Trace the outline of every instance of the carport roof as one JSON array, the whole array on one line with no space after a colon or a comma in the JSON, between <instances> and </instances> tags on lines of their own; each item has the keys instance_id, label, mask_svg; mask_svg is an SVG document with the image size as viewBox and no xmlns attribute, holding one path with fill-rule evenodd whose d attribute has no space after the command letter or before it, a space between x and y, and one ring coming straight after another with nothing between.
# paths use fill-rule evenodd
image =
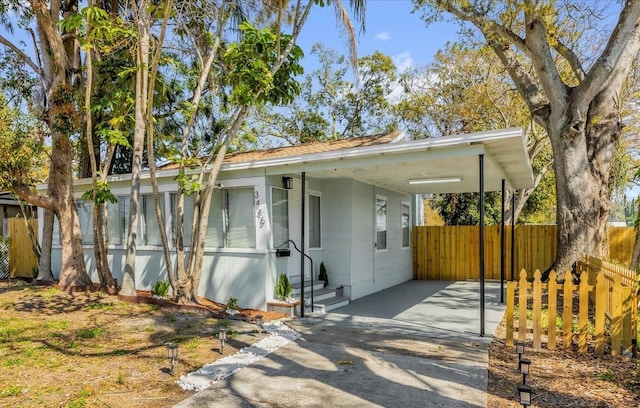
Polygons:
<instances>
[{"instance_id":1,"label":"carport roof","mask_svg":"<svg viewBox=\"0 0 640 408\"><path fill-rule=\"evenodd\" d=\"M533 188L533 175L522 130L518 128L500 130L420 140L408 140L401 131L342 141L279 148L258 152L245 153L229 156L222 166L222 172L264 168L267 175L297 175L305 171L307 177L324 179L349 178L405 194L478 192L479 188L479 155L484 155L484 169L485 191L496 191L501 189L501 181L505 179L507 190Z\"/></svg>"}]
</instances>

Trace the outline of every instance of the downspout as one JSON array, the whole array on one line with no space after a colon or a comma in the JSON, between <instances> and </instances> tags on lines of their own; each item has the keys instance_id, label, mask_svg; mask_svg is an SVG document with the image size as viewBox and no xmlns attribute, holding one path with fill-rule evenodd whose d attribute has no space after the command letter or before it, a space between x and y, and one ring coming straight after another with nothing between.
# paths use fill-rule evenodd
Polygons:
<instances>
[{"instance_id":1,"label":"downspout","mask_svg":"<svg viewBox=\"0 0 640 408\"><path fill-rule=\"evenodd\" d=\"M480 337L485 337L485 259L484 252L485 246L484 213L485 209L484 196L484 155L480 153L479 158L479 211L480 215L479 226L479 257L480 279L480 320L481 318L480 327Z\"/></svg>"}]
</instances>

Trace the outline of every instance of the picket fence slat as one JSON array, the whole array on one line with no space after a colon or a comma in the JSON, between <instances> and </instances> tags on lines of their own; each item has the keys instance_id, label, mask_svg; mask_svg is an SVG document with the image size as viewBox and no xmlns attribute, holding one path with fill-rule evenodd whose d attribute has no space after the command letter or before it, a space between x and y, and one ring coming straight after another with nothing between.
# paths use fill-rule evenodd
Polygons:
<instances>
[{"instance_id":1,"label":"picket fence slat","mask_svg":"<svg viewBox=\"0 0 640 408\"><path fill-rule=\"evenodd\" d=\"M637 288L624 285L623 280L627 273L620 268L612 268L604 261L589 263L590 259L586 258L576 269L579 284L574 284L574 279L571 273L567 272L562 283L557 283L555 270L551 272L548 283L541 282L541 272L536 269L531 280L526 270L521 270L519 281L507 282L506 329L506 345L512 345L514 340L531 342L534 348L543 348L546 335L546 348L555 349L558 335L562 335L562 348L569 350L576 346L577 353L588 353L590 340L594 341L594 352L599 355L604 354L606 345L610 339L610 354L630 356L634 351L633 346L637 336ZM548 325L544 328L542 315L546 307ZM561 318L561 327L556 327L556 318ZM607 319L610 324L609 330L605 329ZM561 300L561 310L557 309ZM518 312L514 311L517 303Z\"/></svg>"}]
</instances>

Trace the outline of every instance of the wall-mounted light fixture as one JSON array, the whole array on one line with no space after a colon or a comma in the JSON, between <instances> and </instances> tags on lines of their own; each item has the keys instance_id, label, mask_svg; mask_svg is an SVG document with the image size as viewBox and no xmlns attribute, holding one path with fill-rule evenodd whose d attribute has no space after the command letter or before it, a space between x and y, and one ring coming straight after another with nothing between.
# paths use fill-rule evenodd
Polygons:
<instances>
[{"instance_id":1,"label":"wall-mounted light fixture","mask_svg":"<svg viewBox=\"0 0 640 408\"><path fill-rule=\"evenodd\" d=\"M293 177L283 176L282 179L283 188L286 189L292 189L293 187Z\"/></svg>"},{"instance_id":2,"label":"wall-mounted light fixture","mask_svg":"<svg viewBox=\"0 0 640 408\"><path fill-rule=\"evenodd\" d=\"M443 178L438 178L416 179L411 179L407 181L411 185L427 184L444 183L462 182L462 177L445 177Z\"/></svg>"}]
</instances>

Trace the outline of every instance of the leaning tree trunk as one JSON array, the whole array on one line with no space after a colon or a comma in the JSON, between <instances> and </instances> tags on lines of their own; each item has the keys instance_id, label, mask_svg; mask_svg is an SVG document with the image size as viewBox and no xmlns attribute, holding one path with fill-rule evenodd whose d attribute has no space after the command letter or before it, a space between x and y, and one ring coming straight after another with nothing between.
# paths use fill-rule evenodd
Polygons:
<instances>
[{"instance_id":1,"label":"leaning tree trunk","mask_svg":"<svg viewBox=\"0 0 640 408\"><path fill-rule=\"evenodd\" d=\"M558 274L558 279L563 279L565 272L571 269L575 261L585 254L603 258L608 258L607 224L610 208L610 191L613 161L619 145L621 125L612 100L607 103L606 98L602 94L591 103L588 117L581 121L566 116L555 122L565 124L558 129L553 129L550 135L552 141L555 158L554 165L556 180L557 200L558 250L555 267Z\"/></svg>"}]
</instances>

